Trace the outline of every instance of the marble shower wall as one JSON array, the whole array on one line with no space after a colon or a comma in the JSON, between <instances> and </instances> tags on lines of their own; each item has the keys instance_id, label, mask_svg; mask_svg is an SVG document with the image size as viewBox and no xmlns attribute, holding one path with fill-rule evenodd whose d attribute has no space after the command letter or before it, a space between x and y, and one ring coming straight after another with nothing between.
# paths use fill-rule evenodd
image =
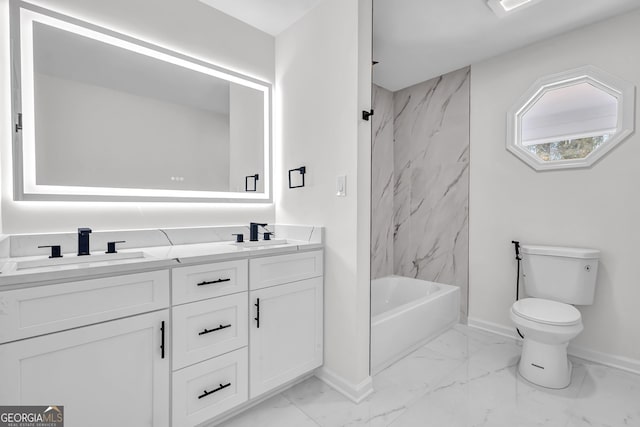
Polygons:
<instances>
[{"instance_id":1,"label":"marble shower wall","mask_svg":"<svg viewBox=\"0 0 640 427\"><path fill-rule=\"evenodd\" d=\"M465 68L393 93L393 154L389 153L388 125L385 118L388 114L388 95L384 89L376 88L374 100L375 117L380 112L378 126L374 123L372 194L373 219L372 279L390 271L383 261L392 253L394 274L455 285L461 287L461 319L465 321L467 313L468 279L469 124L469 68ZM386 231L389 206L383 184L391 176L393 183L393 249L383 248L389 242L382 236ZM389 165L392 161L393 169L390 175Z\"/></svg>"},{"instance_id":2,"label":"marble shower wall","mask_svg":"<svg viewBox=\"0 0 640 427\"><path fill-rule=\"evenodd\" d=\"M371 239L371 278L374 279L394 274L394 244L393 240L394 230L393 200L394 194L394 172L393 155L394 151L393 136L394 131L393 126L394 117L393 110L393 93L381 87L373 85L373 104L375 113L372 117L372 204L371 223L372 230Z\"/></svg>"}]
</instances>

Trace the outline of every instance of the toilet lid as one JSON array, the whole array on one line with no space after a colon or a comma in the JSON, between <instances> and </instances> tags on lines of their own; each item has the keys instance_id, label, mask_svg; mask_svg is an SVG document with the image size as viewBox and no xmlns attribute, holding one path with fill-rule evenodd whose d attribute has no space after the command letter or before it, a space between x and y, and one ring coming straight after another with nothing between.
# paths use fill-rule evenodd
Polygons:
<instances>
[{"instance_id":1,"label":"toilet lid","mask_svg":"<svg viewBox=\"0 0 640 427\"><path fill-rule=\"evenodd\" d=\"M573 325L578 324L581 320L581 314L576 308L568 304L558 302L539 298L526 298L515 302L512 307L512 311L519 316L529 320L541 323L553 325Z\"/></svg>"}]
</instances>

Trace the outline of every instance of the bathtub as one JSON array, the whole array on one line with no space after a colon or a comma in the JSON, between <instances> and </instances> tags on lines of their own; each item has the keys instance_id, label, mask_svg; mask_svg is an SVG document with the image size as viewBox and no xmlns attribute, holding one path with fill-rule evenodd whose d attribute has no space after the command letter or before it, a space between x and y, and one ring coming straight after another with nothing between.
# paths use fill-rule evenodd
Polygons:
<instances>
[{"instance_id":1,"label":"bathtub","mask_svg":"<svg viewBox=\"0 0 640 427\"><path fill-rule=\"evenodd\" d=\"M388 276L371 281L371 358L372 374L377 373L423 345L455 324L459 321L460 287L398 276Z\"/></svg>"}]
</instances>

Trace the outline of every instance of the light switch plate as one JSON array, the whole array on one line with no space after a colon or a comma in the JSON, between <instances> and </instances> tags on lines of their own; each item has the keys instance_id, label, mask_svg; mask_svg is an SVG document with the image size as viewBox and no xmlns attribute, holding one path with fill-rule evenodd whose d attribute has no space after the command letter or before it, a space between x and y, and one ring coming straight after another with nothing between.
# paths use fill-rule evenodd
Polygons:
<instances>
[{"instance_id":1,"label":"light switch plate","mask_svg":"<svg viewBox=\"0 0 640 427\"><path fill-rule=\"evenodd\" d=\"M346 197L346 176L342 175L341 176L337 176L336 183L336 196L341 197Z\"/></svg>"}]
</instances>

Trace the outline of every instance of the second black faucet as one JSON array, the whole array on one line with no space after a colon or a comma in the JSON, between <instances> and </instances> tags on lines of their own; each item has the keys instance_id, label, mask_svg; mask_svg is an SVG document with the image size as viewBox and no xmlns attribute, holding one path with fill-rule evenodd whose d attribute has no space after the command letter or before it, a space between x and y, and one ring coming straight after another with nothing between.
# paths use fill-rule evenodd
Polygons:
<instances>
[{"instance_id":1,"label":"second black faucet","mask_svg":"<svg viewBox=\"0 0 640 427\"><path fill-rule=\"evenodd\" d=\"M89 228L78 228L78 251L77 255L80 256L86 255L90 255L90 245L89 234L93 231Z\"/></svg>"}]
</instances>

